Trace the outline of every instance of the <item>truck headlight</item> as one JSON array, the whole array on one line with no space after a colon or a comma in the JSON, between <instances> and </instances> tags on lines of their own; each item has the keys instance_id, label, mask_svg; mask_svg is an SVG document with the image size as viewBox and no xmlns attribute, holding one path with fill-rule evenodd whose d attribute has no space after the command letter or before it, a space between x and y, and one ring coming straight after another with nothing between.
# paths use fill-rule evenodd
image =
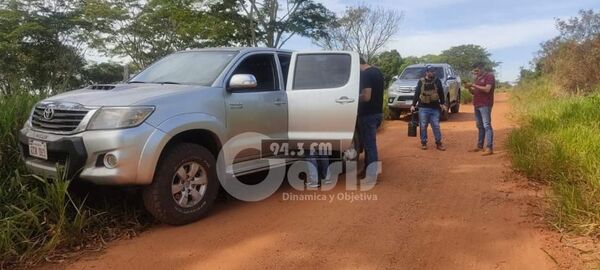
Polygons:
<instances>
[{"instance_id":1,"label":"truck headlight","mask_svg":"<svg viewBox=\"0 0 600 270\"><path fill-rule=\"evenodd\" d=\"M154 107L148 106L137 106L135 107L103 107L96 112L91 119L88 125L88 130L117 129L134 127L143 123L150 115L154 111Z\"/></svg>"}]
</instances>

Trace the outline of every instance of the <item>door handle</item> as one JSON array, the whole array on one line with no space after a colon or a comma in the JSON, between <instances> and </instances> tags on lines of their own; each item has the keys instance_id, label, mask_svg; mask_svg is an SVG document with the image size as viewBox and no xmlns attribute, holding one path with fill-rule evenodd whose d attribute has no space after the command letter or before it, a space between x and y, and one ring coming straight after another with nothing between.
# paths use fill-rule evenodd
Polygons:
<instances>
[{"instance_id":1,"label":"door handle","mask_svg":"<svg viewBox=\"0 0 600 270\"><path fill-rule=\"evenodd\" d=\"M243 108L243 104L241 103L230 103L230 108L233 109L241 109Z\"/></svg>"},{"instance_id":2,"label":"door handle","mask_svg":"<svg viewBox=\"0 0 600 270\"><path fill-rule=\"evenodd\" d=\"M342 96L335 100L336 103L342 104L351 103L355 102L355 100L346 96Z\"/></svg>"}]
</instances>

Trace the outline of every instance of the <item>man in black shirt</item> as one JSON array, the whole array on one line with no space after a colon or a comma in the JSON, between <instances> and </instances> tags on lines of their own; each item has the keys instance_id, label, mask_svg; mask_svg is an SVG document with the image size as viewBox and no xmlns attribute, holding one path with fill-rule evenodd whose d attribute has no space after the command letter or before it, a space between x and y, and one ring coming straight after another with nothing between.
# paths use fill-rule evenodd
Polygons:
<instances>
[{"instance_id":1,"label":"man in black shirt","mask_svg":"<svg viewBox=\"0 0 600 270\"><path fill-rule=\"evenodd\" d=\"M431 123L435 139L437 149L444 152L446 149L442 143L442 138L440 126L440 118L441 110L448 110L445 106L445 98L442 84L440 79L435 77L435 69L431 66L428 65L425 69L425 77L420 79L418 83L411 108L411 112L415 112L415 106L419 106L419 120L422 149L427 151L427 126Z\"/></svg>"},{"instance_id":2,"label":"man in black shirt","mask_svg":"<svg viewBox=\"0 0 600 270\"><path fill-rule=\"evenodd\" d=\"M381 124L383 117L383 104L384 78L382 73L378 68L370 66L361 56L360 62L361 66L360 91L358 113L358 118L360 137L365 150L365 163L366 175L365 182L376 182L379 171L379 165L376 138L376 133L378 128Z\"/></svg>"}]
</instances>

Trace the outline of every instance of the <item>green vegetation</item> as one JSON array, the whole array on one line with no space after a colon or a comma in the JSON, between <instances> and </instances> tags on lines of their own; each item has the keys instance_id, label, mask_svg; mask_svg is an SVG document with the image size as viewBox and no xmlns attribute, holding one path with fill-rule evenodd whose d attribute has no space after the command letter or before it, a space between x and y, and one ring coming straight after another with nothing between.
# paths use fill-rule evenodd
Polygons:
<instances>
[{"instance_id":1,"label":"green vegetation","mask_svg":"<svg viewBox=\"0 0 600 270\"><path fill-rule=\"evenodd\" d=\"M136 195L127 193L123 190L112 190L96 187L94 193L88 193L89 189L81 189L64 179L50 181L36 176L26 175L19 157L17 130L21 128L33 105L42 97L24 94L9 96L0 96L0 268L26 263L31 264L47 258L53 258L58 250L68 253L65 249L96 249L106 240L129 235L143 228L149 221Z\"/></svg>"},{"instance_id":2,"label":"green vegetation","mask_svg":"<svg viewBox=\"0 0 600 270\"><path fill-rule=\"evenodd\" d=\"M476 45L462 45L458 46L452 47L444 51L439 55L432 55L432 54L419 57L406 57L403 62L400 70L402 70L409 65L423 63L447 63L451 65L461 77L462 81L468 82L471 81L471 73L473 65L480 62L485 64L487 70L492 71L501 63L491 61L491 54L483 47Z\"/></svg>"},{"instance_id":3,"label":"green vegetation","mask_svg":"<svg viewBox=\"0 0 600 270\"><path fill-rule=\"evenodd\" d=\"M534 70L522 70L519 84L513 91L514 108L521 127L511 132L507 145L515 168L530 178L549 183L555 195L551 196L553 221L558 226L577 233L596 236L600 234L600 109L600 79L597 75L600 71L596 58L596 65L580 61L583 57L594 58L599 56L592 52L600 50L600 14L586 11L582 11L579 18L573 18L567 21L558 21L560 36L545 44L534 64Z\"/></svg>"},{"instance_id":4,"label":"green vegetation","mask_svg":"<svg viewBox=\"0 0 600 270\"><path fill-rule=\"evenodd\" d=\"M403 60L400 54L397 50L393 50L389 51L385 51L374 57L370 61L373 65L379 68L382 72L384 76L385 84L385 90L389 86L392 81L393 77L398 75L402 71L400 68L403 62Z\"/></svg>"},{"instance_id":5,"label":"green vegetation","mask_svg":"<svg viewBox=\"0 0 600 270\"><path fill-rule=\"evenodd\" d=\"M467 89L463 89L461 92L461 103L464 104L468 104L472 103L473 97L473 96Z\"/></svg>"},{"instance_id":6,"label":"green vegetation","mask_svg":"<svg viewBox=\"0 0 600 270\"><path fill-rule=\"evenodd\" d=\"M600 149L600 93L585 97L572 96L558 98L551 95L551 86L546 77L520 85L514 93L514 104L521 118L522 126L511 134L508 141L508 148L511 154L514 167L529 177L549 183L552 187L555 194L553 197L554 221L561 227L586 234L598 234L600 226Z\"/></svg>"}]
</instances>

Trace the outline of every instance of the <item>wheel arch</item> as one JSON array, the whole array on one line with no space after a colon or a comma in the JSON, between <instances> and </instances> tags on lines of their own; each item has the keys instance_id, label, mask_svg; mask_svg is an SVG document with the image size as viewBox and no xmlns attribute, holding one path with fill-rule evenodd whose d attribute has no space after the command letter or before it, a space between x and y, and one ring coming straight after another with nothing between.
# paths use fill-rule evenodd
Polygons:
<instances>
[{"instance_id":1,"label":"wheel arch","mask_svg":"<svg viewBox=\"0 0 600 270\"><path fill-rule=\"evenodd\" d=\"M165 121L157 127L157 132L147 141L139 161L138 170L138 179L137 183L144 185L151 184L159 161L167 148L179 142L184 142L197 144L206 148L217 158L222 148L224 139L225 129L224 125L213 116L205 114L184 114L172 118Z\"/></svg>"},{"instance_id":2,"label":"wheel arch","mask_svg":"<svg viewBox=\"0 0 600 270\"><path fill-rule=\"evenodd\" d=\"M165 146L161 152L161 157L164 152L167 149L171 146L178 143L191 143L195 144L200 145L208 149L213 155L216 158L221 150L222 146L221 140L219 138L215 133L207 129L190 129L181 132L172 137L165 145Z\"/></svg>"}]
</instances>

